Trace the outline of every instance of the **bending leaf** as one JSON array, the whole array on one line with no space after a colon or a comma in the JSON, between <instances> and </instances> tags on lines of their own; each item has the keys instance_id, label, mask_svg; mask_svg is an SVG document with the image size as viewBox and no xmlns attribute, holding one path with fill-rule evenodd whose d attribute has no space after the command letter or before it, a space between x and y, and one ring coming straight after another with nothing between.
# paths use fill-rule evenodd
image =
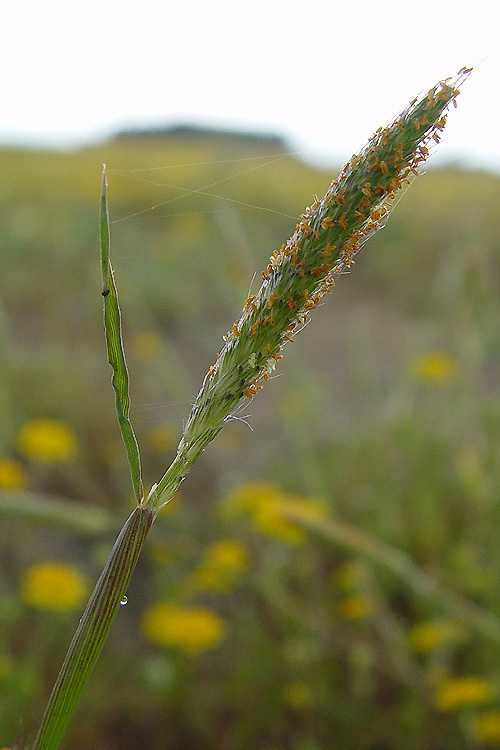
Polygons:
<instances>
[{"instance_id":1,"label":"bending leaf","mask_svg":"<svg viewBox=\"0 0 500 750\"><path fill-rule=\"evenodd\" d=\"M100 208L100 238L102 281L102 292L104 303L104 321L108 356L108 360L113 369L112 383L115 393L115 403L118 420L123 440L126 448L132 481L137 501L141 502L143 498L143 490L139 450L135 434L129 419L129 410L130 406L128 370L126 364L123 347L121 331L121 317L116 287L109 254L110 239L109 234L109 216L107 202L107 187L105 169L103 164L102 184Z\"/></svg>"}]
</instances>

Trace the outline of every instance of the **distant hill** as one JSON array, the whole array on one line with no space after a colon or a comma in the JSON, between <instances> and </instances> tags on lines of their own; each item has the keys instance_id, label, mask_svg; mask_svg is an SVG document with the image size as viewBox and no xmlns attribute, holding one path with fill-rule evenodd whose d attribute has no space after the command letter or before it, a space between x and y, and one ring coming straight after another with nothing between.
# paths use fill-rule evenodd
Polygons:
<instances>
[{"instance_id":1,"label":"distant hill","mask_svg":"<svg viewBox=\"0 0 500 750\"><path fill-rule=\"evenodd\" d=\"M165 127L126 129L118 132L112 141L121 141L131 139L135 140L164 139L182 139L188 141L197 141L209 139L216 142L222 142L236 146L254 146L260 149L271 148L279 152L286 152L291 149L285 138L274 133L224 129L187 124L178 124Z\"/></svg>"}]
</instances>

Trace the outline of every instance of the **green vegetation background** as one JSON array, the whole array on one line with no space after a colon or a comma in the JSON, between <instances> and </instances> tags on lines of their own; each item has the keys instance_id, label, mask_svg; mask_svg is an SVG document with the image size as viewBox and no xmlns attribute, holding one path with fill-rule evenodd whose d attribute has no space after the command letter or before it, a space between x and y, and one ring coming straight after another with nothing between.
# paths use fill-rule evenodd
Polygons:
<instances>
[{"instance_id":1,"label":"green vegetation background","mask_svg":"<svg viewBox=\"0 0 500 750\"><path fill-rule=\"evenodd\" d=\"M481 747L500 743L500 642L464 624L379 564L349 548L312 535L297 545L239 515L223 513L224 499L251 483L268 482L291 496L323 501L328 513L403 553L444 587L500 616L500 211L500 179L487 173L431 168L410 187L382 232L372 239L279 364L278 374L243 412L254 430L238 420L230 423L188 476L179 497L158 521L102 657L71 726L67 748L103 750L296 750ZM124 139L70 153L2 149L0 156L1 347L0 402L0 458L20 465L26 490L81 502L102 519L102 532L82 533L32 517L12 518L6 504L0 530L0 744L32 736L80 613L43 611L22 600L25 571L49 559L74 565L92 584L100 571L114 534L134 504L116 421L102 326L98 248L98 205L101 163L108 167L112 254L123 316L124 338L131 379L132 418L142 450L146 485L158 480L172 456L190 403L247 296L250 280L294 229L295 219L316 194L321 196L335 174L312 168L291 155L274 161L275 147L212 139ZM224 618L225 636L216 647L193 654L153 643L140 625L145 612L165 600L202 604ZM24 424L39 418L61 420L78 436L78 457L66 463L41 464L21 452L17 437ZM249 558L239 576L221 589L192 585L192 576L209 546L221 539L237 540ZM488 689L443 710L438 698L439 685L467 675L481 679ZM461 637L441 637L419 646L413 635L421 624L461 624ZM448 365L442 373L425 370L425 358L437 351ZM221 181L206 191L221 197L181 193ZM18 489L20 511L25 503L25 491Z\"/></svg>"}]
</instances>

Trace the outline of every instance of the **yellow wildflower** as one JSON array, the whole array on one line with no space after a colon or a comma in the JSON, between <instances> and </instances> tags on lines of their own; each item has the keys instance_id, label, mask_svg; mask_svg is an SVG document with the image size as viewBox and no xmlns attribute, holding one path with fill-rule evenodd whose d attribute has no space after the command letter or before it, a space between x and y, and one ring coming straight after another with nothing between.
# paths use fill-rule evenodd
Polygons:
<instances>
[{"instance_id":1,"label":"yellow wildflower","mask_svg":"<svg viewBox=\"0 0 500 750\"><path fill-rule=\"evenodd\" d=\"M87 595L88 589L85 578L73 567L61 562L47 562L33 566L26 571L22 580L21 597L24 602L39 609L64 611L79 607L84 601Z\"/></svg>"},{"instance_id":2,"label":"yellow wildflower","mask_svg":"<svg viewBox=\"0 0 500 750\"><path fill-rule=\"evenodd\" d=\"M283 696L284 702L293 708L302 708L311 706L313 703L313 694L309 685L302 681L292 681L285 686L283 690Z\"/></svg>"},{"instance_id":3,"label":"yellow wildflower","mask_svg":"<svg viewBox=\"0 0 500 750\"><path fill-rule=\"evenodd\" d=\"M500 744L500 712L497 710L490 710L492 711L485 712L476 717L473 726L473 733L476 739L480 744L491 745L496 745Z\"/></svg>"},{"instance_id":4,"label":"yellow wildflower","mask_svg":"<svg viewBox=\"0 0 500 750\"><path fill-rule=\"evenodd\" d=\"M326 511L324 504L316 500L288 495L276 485L263 483L251 483L240 486L226 501L226 507L230 512L247 511L256 529L267 536L275 538L294 546L303 545L307 540L306 531L297 523L292 520L295 516L300 521L314 520L325 517Z\"/></svg>"},{"instance_id":5,"label":"yellow wildflower","mask_svg":"<svg viewBox=\"0 0 500 750\"><path fill-rule=\"evenodd\" d=\"M239 572L245 567L248 555L246 550L241 543L236 540L230 539L223 539L211 545L206 552L206 560L210 562L217 567Z\"/></svg>"},{"instance_id":6,"label":"yellow wildflower","mask_svg":"<svg viewBox=\"0 0 500 750\"><path fill-rule=\"evenodd\" d=\"M166 603L160 603L149 608L143 616L141 625L144 635L155 644L176 648L184 652L194 655L217 646L225 636L225 623L213 610L202 607L188 607Z\"/></svg>"},{"instance_id":7,"label":"yellow wildflower","mask_svg":"<svg viewBox=\"0 0 500 750\"><path fill-rule=\"evenodd\" d=\"M225 500L225 506L236 512L243 511L250 512L254 512L263 506L280 500L284 497L281 489L275 485L268 483L245 483L238 488Z\"/></svg>"},{"instance_id":8,"label":"yellow wildflower","mask_svg":"<svg viewBox=\"0 0 500 750\"><path fill-rule=\"evenodd\" d=\"M267 506L263 506L251 514L252 521L256 529L260 532L265 535L284 542L292 546L298 546L302 545L306 542L307 538L306 532L298 526L285 519L280 512L280 504L270 504Z\"/></svg>"},{"instance_id":9,"label":"yellow wildflower","mask_svg":"<svg viewBox=\"0 0 500 750\"><path fill-rule=\"evenodd\" d=\"M373 604L371 598L365 594L351 594L353 595L346 596L339 600L337 604L339 613L342 618L350 620L365 619L369 617L373 611Z\"/></svg>"},{"instance_id":10,"label":"yellow wildflower","mask_svg":"<svg viewBox=\"0 0 500 750\"><path fill-rule=\"evenodd\" d=\"M14 490L20 490L24 488L26 484L25 474L21 463L12 459L5 458L0 460L0 488Z\"/></svg>"},{"instance_id":11,"label":"yellow wildflower","mask_svg":"<svg viewBox=\"0 0 500 750\"><path fill-rule=\"evenodd\" d=\"M300 521L316 520L325 517L326 509L323 503L312 499L283 495L280 499L265 506L261 506L257 511L251 514L252 521L257 529L264 534L283 541L293 546L298 546L304 544L308 538L306 530L300 525ZM295 517L299 523L293 522Z\"/></svg>"},{"instance_id":12,"label":"yellow wildflower","mask_svg":"<svg viewBox=\"0 0 500 750\"><path fill-rule=\"evenodd\" d=\"M409 636L410 642L414 650L421 653L425 653L433 651L449 645L460 643L464 639L465 635L464 629L460 624L450 620L438 620L436 621L428 621L417 624L411 630Z\"/></svg>"},{"instance_id":13,"label":"yellow wildflower","mask_svg":"<svg viewBox=\"0 0 500 750\"><path fill-rule=\"evenodd\" d=\"M220 590L228 588L247 565L248 554L244 546L236 540L230 539L225 539L212 544L206 551L203 560L194 573L194 579L202 588Z\"/></svg>"},{"instance_id":14,"label":"yellow wildflower","mask_svg":"<svg viewBox=\"0 0 500 750\"><path fill-rule=\"evenodd\" d=\"M436 695L436 705L439 710L444 712L453 711L458 711L467 707L485 704L493 698L494 694L491 684L482 678L474 676L465 676L467 677L445 679L438 687Z\"/></svg>"},{"instance_id":15,"label":"yellow wildflower","mask_svg":"<svg viewBox=\"0 0 500 750\"><path fill-rule=\"evenodd\" d=\"M19 451L35 462L49 464L71 462L75 457L78 450L78 445L76 437L70 427L58 420L42 419L34 419L24 424L18 435L17 442Z\"/></svg>"},{"instance_id":16,"label":"yellow wildflower","mask_svg":"<svg viewBox=\"0 0 500 750\"><path fill-rule=\"evenodd\" d=\"M441 351L429 351L420 355L414 360L413 367L414 373L417 379L423 382L438 384L445 384L456 378L457 366L455 361L448 353Z\"/></svg>"}]
</instances>

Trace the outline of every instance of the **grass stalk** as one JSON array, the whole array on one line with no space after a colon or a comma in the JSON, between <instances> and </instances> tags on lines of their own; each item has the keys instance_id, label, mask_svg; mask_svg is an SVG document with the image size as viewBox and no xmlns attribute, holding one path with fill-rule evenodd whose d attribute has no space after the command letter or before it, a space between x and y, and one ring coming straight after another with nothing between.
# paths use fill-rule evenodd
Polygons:
<instances>
[{"instance_id":1,"label":"grass stalk","mask_svg":"<svg viewBox=\"0 0 500 750\"><path fill-rule=\"evenodd\" d=\"M146 502L157 511L169 501L190 468L228 420L237 418L238 405L254 396L262 387L282 357L282 350L306 324L310 313L335 284L335 277L351 269L356 254L369 238L383 226L401 191L420 173L429 153L429 143L438 143L446 121L446 110L459 94L457 86L471 71L463 68L454 80L442 81L420 99L415 99L388 127L377 130L361 153L353 156L321 200L315 196L312 205L303 213L292 237L273 253L262 275L262 284L257 294L248 296L241 314L225 337L225 344L207 374L187 420L175 460L158 484L154 485Z\"/></svg>"},{"instance_id":2,"label":"grass stalk","mask_svg":"<svg viewBox=\"0 0 500 750\"><path fill-rule=\"evenodd\" d=\"M439 83L424 96L415 100L387 127L377 131L360 154L352 157L320 201L317 196L303 214L291 238L274 252L262 276L262 285L257 293L248 297L240 315L225 338L225 344L207 374L189 415L172 465L147 496L143 497L139 451L129 415L128 375L122 342L120 312L109 252L109 223L105 174L103 170L100 222L102 289L108 358L113 370L113 384L118 421L127 453L137 506L122 529L80 621L53 690L32 750L56 750L83 689L102 648L135 566L146 536L156 515L171 498L191 467L228 420L238 418L239 405L252 399L262 387L282 357L282 350L306 324L310 313L333 287L337 275L349 270L359 249L385 222L398 194L419 172L429 153L429 141L438 142L446 120L446 110L459 93L457 86L471 71L463 68L454 79Z\"/></svg>"},{"instance_id":3,"label":"grass stalk","mask_svg":"<svg viewBox=\"0 0 500 750\"><path fill-rule=\"evenodd\" d=\"M95 586L71 643L53 689L37 736L32 748L36 750L55 750L59 745L81 694L100 653L124 595L144 542L153 520L151 509L137 507L128 518L119 535L110 554L104 569Z\"/></svg>"}]
</instances>

